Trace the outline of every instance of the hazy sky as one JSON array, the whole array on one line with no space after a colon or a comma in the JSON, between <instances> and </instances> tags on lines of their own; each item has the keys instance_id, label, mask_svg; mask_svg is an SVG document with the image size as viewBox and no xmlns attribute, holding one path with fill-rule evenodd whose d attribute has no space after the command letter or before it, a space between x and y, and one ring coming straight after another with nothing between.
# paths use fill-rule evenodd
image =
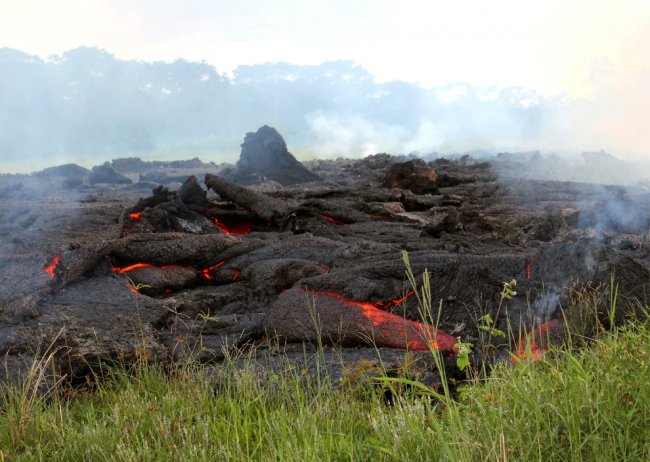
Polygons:
<instances>
[{"instance_id":1,"label":"hazy sky","mask_svg":"<svg viewBox=\"0 0 650 462\"><path fill-rule=\"evenodd\" d=\"M650 52L650 0L389 0L325 0L228 0L0 0L0 45L45 57L80 46L96 46L124 59L173 61L177 58L210 63L221 72L230 72L239 65L281 61L299 64L314 64L329 60L352 60L362 65L380 81L398 79L433 87L459 81L482 87L523 86L547 96L563 96L579 102L564 121L576 137L570 145L614 147L638 157L650 155Z\"/></svg>"},{"instance_id":2,"label":"hazy sky","mask_svg":"<svg viewBox=\"0 0 650 462\"><path fill-rule=\"evenodd\" d=\"M398 79L430 85L461 81L480 86L527 86L546 94L566 93L570 96L592 94L622 69L635 71L648 64L650 0L501 0L409 1L329 0L325 1L263 0L78 0L0 0L0 44L44 57L83 45L103 48L121 58L168 61L177 58L209 62L222 72L231 71L238 65L276 61L309 64L336 59L355 60L381 80Z\"/></svg>"}]
</instances>

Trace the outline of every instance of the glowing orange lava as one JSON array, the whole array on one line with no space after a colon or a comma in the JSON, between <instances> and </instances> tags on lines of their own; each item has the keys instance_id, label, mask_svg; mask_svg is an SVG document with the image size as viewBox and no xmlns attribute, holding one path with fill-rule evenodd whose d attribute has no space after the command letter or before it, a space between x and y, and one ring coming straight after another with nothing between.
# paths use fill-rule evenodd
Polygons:
<instances>
[{"instance_id":1,"label":"glowing orange lava","mask_svg":"<svg viewBox=\"0 0 650 462\"><path fill-rule=\"evenodd\" d=\"M55 270L60 261L60 257L55 255L50 263L50 264L44 267L44 272L50 275L53 280L55 277Z\"/></svg>"},{"instance_id":2,"label":"glowing orange lava","mask_svg":"<svg viewBox=\"0 0 650 462\"><path fill-rule=\"evenodd\" d=\"M122 274L141 268L147 268L149 267L163 269L180 268L195 269L191 266L171 265L160 266L150 263L136 263L122 267L113 265L111 268L112 271ZM227 262L222 261L210 267L196 271L198 275L208 280L213 280L214 276L210 273L214 270L222 266ZM237 280L239 276L239 271L235 271L233 277L233 281Z\"/></svg>"},{"instance_id":3,"label":"glowing orange lava","mask_svg":"<svg viewBox=\"0 0 650 462\"><path fill-rule=\"evenodd\" d=\"M346 224L342 222L331 217L324 215L321 216L331 223L338 225L343 225Z\"/></svg>"},{"instance_id":4,"label":"glowing orange lava","mask_svg":"<svg viewBox=\"0 0 650 462\"><path fill-rule=\"evenodd\" d=\"M131 271L138 268L149 267L154 267L154 265L149 263L137 263L125 267L121 267L113 266L111 268L113 272L117 272L121 274Z\"/></svg>"},{"instance_id":5,"label":"glowing orange lava","mask_svg":"<svg viewBox=\"0 0 650 462\"><path fill-rule=\"evenodd\" d=\"M112 266L111 269L113 272L117 272L121 274L140 268L153 267L161 269L180 268L194 268L191 266L169 265L159 266L149 263L137 263L124 267Z\"/></svg>"},{"instance_id":6,"label":"glowing orange lava","mask_svg":"<svg viewBox=\"0 0 650 462\"><path fill-rule=\"evenodd\" d=\"M513 363L525 362L542 358L547 351L548 353L548 349L538 347L532 340L527 344L521 345L513 355L511 359Z\"/></svg>"},{"instance_id":7,"label":"glowing orange lava","mask_svg":"<svg viewBox=\"0 0 650 462\"><path fill-rule=\"evenodd\" d=\"M350 300L336 293L330 292L301 289L303 292L331 297L346 305L361 308L361 315L371 322L373 333L377 336L381 336L384 344L397 348L405 348L418 351L429 351L433 349L453 352L457 351L454 345L458 342L455 338L436 328L415 321L411 321L378 308L399 304L415 293L411 291L403 297L385 303L381 302L372 303Z\"/></svg>"},{"instance_id":8,"label":"glowing orange lava","mask_svg":"<svg viewBox=\"0 0 650 462\"><path fill-rule=\"evenodd\" d=\"M198 271L198 274L205 278L206 279L211 280L215 278L209 273L213 270L216 269L225 264L225 261L222 261L213 266Z\"/></svg>"},{"instance_id":9,"label":"glowing orange lava","mask_svg":"<svg viewBox=\"0 0 650 462\"><path fill-rule=\"evenodd\" d=\"M227 225L216 217L213 217L212 219L215 226L223 233L227 235L246 235L251 233L251 223L247 221L238 222Z\"/></svg>"},{"instance_id":10,"label":"glowing orange lava","mask_svg":"<svg viewBox=\"0 0 650 462\"><path fill-rule=\"evenodd\" d=\"M227 235L229 235L231 234L228 228L221 222L215 217L214 216L213 221L214 225L223 233Z\"/></svg>"},{"instance_id":11,"label":"glowing orange lava","mask_svg":"<svg viewBox=\"0 0 650 462\"><path fill-rule=\"evenodd\" d=\"M515 363L538 359L544 356L550 350L543 346L549 344L551 334L560 330L563 326L562 321L558 319L553 319L539 325L531 329L521 340L515 348L511 358L511 362Z\"/></svg>"},{"instance_id":12,"label":"glowing orange lava","mask_svg":"<svg viewBox=\"0 0 650 462\"><path fill-rule=\"evenodd\" d=\"M133 212L135 213L130 213L129 215L131 219L139 221L141 218L142 212Z\"/></svg>"},{"instance_id":13,"label":"glowing orange lava","mask_svg":"<svg viewBox=\"0 0 650 462\"><path fill-rule=\"evenodd\" d=\"M400 304L415 293L412 289L410 291L406 293L406 295L398 299L395 299L385 303L379 302L377 302L373 305L377 308L379 308L386 309L392 306L398 305Z\"/></svg>"}]
</instances>

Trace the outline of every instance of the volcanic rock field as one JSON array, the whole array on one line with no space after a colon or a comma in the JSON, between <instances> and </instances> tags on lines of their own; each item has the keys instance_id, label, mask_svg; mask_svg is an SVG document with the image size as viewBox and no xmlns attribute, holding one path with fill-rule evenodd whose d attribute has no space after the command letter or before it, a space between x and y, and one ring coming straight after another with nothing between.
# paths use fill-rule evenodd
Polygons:
<instances>
[{"instance_id":1,"label":"volcanic rock field","mask_svg":"<svg viewBox=\"0 0 650 462\"><path fill-rule=\"evenodd\" d=\"M481 161L466 157L425 161L382 153L359 160L340 159L297 162L276 130L266 126L246 136L239 162L234 167L198 161L146 162L136 158L119 159L90 170L70 164L27 175L0 175L0 352L3 358L0 381L22 381L35 360L46 350L54 352L56 370L72 383L82 383L101 361L132 361L142 356L167 365L190 358L209 364L253 350L261 364L275 369L288 359L314 361L316 345L325 344L321 357L328 373L337 380L359 361L374 362L390 370L398 369L408 355L418 361L426 379L435 382L436 373L429 349L441 350L452 367L458 339L485 348L479 318L489 313L496 328L520 337L544 325L560 337L571 297L592 294L598 305L617 287L619 297L614 318L600 309L601 324L621 323L634 313L639 301L647 304L650 285L650 195L645 188L536 180L530 170L521 175L497 159ZM430 286L436 327L423 324L418 306L423 286ZM510 340L495 336L489 359L496 360ZM516 279L516 296L502 301L503 283ZM405 250L415 279L415 288L406 279ZM546 342L534 336L538 350Z\"/></svg>"}]
</instances>

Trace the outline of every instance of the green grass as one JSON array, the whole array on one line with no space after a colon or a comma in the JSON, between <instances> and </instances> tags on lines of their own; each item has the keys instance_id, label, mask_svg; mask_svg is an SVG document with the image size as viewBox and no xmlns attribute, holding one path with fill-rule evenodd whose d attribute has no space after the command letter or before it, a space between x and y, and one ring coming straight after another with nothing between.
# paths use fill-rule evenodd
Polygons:
<instances>
[{"instance_id":1,"label":"green grass","mask_svg":"<svg viewBox=\"0 0 650 462\"><path fill-rule=\"evenodd\" d=\"M0 460L121 460L125 461L192 460L258 460L262 461L363 460L567 460L650 460L650 329L643 323L602 336L580 352L553 351L540 360L496 367L486 381L463 387L459 400L405 394L388 405L380 392L359 395L358 389L336 388L324 383L319 388L307 386L299 374L263 374L251 366L239 371L227 363L211 373L197 366L184 366L170 373L143 361L130 370L118 368L91 393L79 393L67 400L53 393L48 402L16 388L6 398L0 417Z\"/></svg>"}]
</instances>

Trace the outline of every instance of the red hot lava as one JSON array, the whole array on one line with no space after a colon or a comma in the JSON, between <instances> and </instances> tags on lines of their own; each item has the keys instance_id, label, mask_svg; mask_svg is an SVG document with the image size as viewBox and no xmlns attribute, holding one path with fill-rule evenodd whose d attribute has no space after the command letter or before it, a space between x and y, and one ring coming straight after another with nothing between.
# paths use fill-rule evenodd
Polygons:
<instances>
[{"instance_id":1,"label":"red hot lava","mask_svg":"<svg viewBox=\"0 0 650 462\"><path fill-rule=\"evenodd\" d=\"M246 235L251 233L251 223L247 221L243 221L227 225L216 217L213 217L213 222L216 227L222 232L227 235Z\"/></svg>"},{"instance_id":2,"label":"red hot lava","mask_svg":"<svg viewBox=\"0 0 650 462\"><path fill-rule=\"evenodd\" d=\"M49 274L52 279L56 278L55 277L55 270L60 261L60 257L59 256L55 256L50 263L46 266L43 269L45 273Z\"/></svg>"},{"instance_id":3,"label":"red hot lava","mask_svg":"<svg viewBox=\"0 0 650 462\"><path fill-rule=\"evenodd\" d=\"M225 264L225 261L222 261L213 266L198 271L198 274L205 278L206 279L211 280L215 277L211 275L210 272L220 267Z\"/></svg>"},{"instance_id":4,"label":"red hot lava","mask_svg":"<svg viewBox=\"0 0 650 462\"><path fill-rule=\"evenodd\" d=\"M154 267L154 265L149 263L137 263L125 267L121 267L113 266L111 268L113 272L117 272L121 274L134 270L138 268L149 267Z\"/></svg>"},{"instance_id":5,"label":"red hot lava","mask_svg":"<svg viewBox=\"0 0 650 462\"><path fill-rule=\"evenodd\" d=\"M141 268L153 267L162 269L179 268L194 268L191 266L169 265L162 266L158 266L150 263L137 263L122 267L113 265L111 268L112 271L122 274ZM197 274L209 280L215 279L211 272L220 267L226 263L224 260L212 266L204 269L202 269L197 271ZM233 277L233 280L236 281L239 276L238 270Z\"/></svg>"},{"instance_id":6,"label":"red hot lava","mask_svg":"<svg viewBox=\"0 0 650 462\"><path fill-rule=\"evenodd\" d=\"M338 225L343 225L346 224L342 222L331 217L324 215L321 216L331 223Z\"/></svg>"},{"instance_id":7,"label":"red hot lava","mask_svg":"<svg viewBox=\"0 0 650 462\"><path fill-rule=\"evenodd\" d=\"M360 314L370 322L370 326L356 326L366 334L375 337L378 345L399 348L406 348L416 351L428 351L432 349L454 352L458 350L453 346L458 342L455 338L436 328L417 322L408 320L400 316L386 312L378 308L391 306L399 304L415 292L411 291L405 296L385 303L381 302L371 303L350 300L336 293L329 292L305 290L301 291L311 294L316 294L334 298L345 306L361 308Z\"/></svg>"},{"instance_id":8,"label":"red hot lava","mask_svg":"<svg viewBox=\"0 0 650 462\"><path fill-rule=\"evenodd\" d=\"M373 305L377 308L384 309L400 304L415 293L414 290L410 290L402 297L398 299L394 299L388 302L382 303L384 302L377 302Z\"/></svg>"},{"instance_id":9,"label":"red hot lava","mask_svg":"<svg viewBox=\"0 0 650 462\"><path fill-rule=\"evenodd\" d=\"M134 212L129 214L130 218L137 221L141 220L141 218L142 212Z\"/></svg>"},{"instance_id":10,"label":"red hot lava","mask_svg":"<svg viewBox=\"0 0 650 462\"><path fill-rule=\"evenodd\" d=\"M553 342L557 337L562 335L565 326L562 320L558 319L553 319L539 325L531 329L518 343L511 358L511 362L515 363L538 359L544 356L545 353L549 351L548 347L549 343Z\"/></svg>"},{"instance_id":11,"label":"red hot lava","mask_svg":"<svg viewBox=\"0 0 650 462\"><path fill-rule=\"evenodd\" d=\"M223 233L227 235L229 235L231 234L229 230L226 226L226 225L221 222L215 217L214 216L213 221L214 225Z\"/></svg>"}]
</instances>

